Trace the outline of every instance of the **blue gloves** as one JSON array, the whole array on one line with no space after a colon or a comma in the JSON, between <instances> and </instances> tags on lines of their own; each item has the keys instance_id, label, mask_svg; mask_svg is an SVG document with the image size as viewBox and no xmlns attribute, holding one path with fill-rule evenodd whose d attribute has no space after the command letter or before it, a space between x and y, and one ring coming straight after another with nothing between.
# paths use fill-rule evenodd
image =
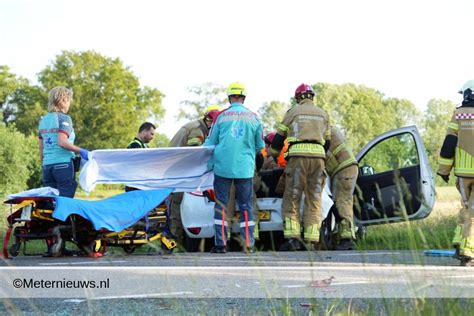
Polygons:
<instances>
[{"instance_id":1,"label":"blue gloves","mask_svg":"<svg viewBox=\"0 0 474 316\"><path fill-rule=\"evenodd\" d=\"M80 151L80 155L83 160L88 161L88 157L89 151L85 149L82 149L81 147Z\"/></svg>"}]
</instances>

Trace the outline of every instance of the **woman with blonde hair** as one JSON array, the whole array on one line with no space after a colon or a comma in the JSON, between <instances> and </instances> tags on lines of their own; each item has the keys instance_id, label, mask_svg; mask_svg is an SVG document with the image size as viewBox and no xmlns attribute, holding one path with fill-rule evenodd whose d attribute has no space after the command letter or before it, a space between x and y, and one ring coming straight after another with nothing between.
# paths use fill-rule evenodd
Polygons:
<instances>
[{"instance_id":1,"label":"woman with blonde hair","mask_svg":"<svg viewBox=\"0 0 474 316\"><path fill-rule=\"evenodd\" d=\"M49 93L48 108L48 112L41 120L39 124L39 138L40 158L42 162L42 175L43 185L55 188L59 190L61 196L74 197L75 192L77 187L77 183L75 179L73 159L75 158L75 153L79 153L82 159L88 160L88 151L79 147L74 144L75 135L72 122L71 117L67 115L72 100L73 94L72 90L59 86L52 89Z\"/></svg>"}]
</instances>

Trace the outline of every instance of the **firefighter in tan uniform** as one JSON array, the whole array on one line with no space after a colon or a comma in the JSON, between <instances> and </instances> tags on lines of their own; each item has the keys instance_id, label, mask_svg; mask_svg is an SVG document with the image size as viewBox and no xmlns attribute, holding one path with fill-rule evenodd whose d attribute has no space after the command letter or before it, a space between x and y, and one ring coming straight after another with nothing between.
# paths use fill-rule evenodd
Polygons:
<instances>
[{"instance_id":1,"label":"firefighter in tan uniform","mask_svg":"<svg viewBox=\"0 0 474 316\"><path fill-rule=\"evenodd\" d=\"M205 113L202 119L196 120L188 123L181 127L171 140L169 144L169 147L201 146L208 135L213 121L215 119L222 109L219 105L211 105L206 108ZM172 194L170 210L170 232L176 237L176 241L183 246L184 238L184 231L181 220L180 207L183 197L183 192Z\"/></svg>"},{"instance_id":2,"label":"firefighter in tan uniform","mask_svg":"<svg viewBox=\"0 0 474 316\"><path fill-rule=\"evenodd\" d=\"M273 156L278 156L284 145L284 139L288 139L289 146L287 158L289 159L285 170L285 190L282 203L282 214L284 218L284 234L286 241L281 247L281 251L299 250L301 246L299 241L301 237L301 231L299 215L301 197L305 193L303 222L304 226L304 239L308 249L316 249L319 243L321 222L321 196L325 181L324 171L325 167L325 151L329 149L330 141L329 118L327 113L313 103L314 92L311 86L302 83L295 91L295 98L298 105L292 108L286 113L282 122L279 126L271 148Z\"/></svg>"},{"instance_id":3,"label":"firefighter in tan uniform","mask_svg":"<svg viewBox=\"0 0 474 316\"><path fill-rule=\"evenodd\" d=\"M350 250L354 248L355 233L353 219L353 195L358 175L359 170L357 161L354 156L351 149L347 146L345 138L338 128L331 126L331 138L329 150L326 156L326 170L331 180L331 190L337 211L336 218L337 222L336 229L336 250Z\"/></svg>"},{"instance_id":4,"label":"firefighter in tan uniform","mask_svg":"<svg viewBox=\"0 0 474 316\"><path fill-rule=\"evenodd\" d=\"M463 94L463 101L461 106L456 109L448 126L448 131L441 149L437 174L441 176L444 181L448 183L451 170L454 166L454 173L457 178L456 185L461 195L463 207L460 212L453 242L457 252L457 256L461 261L461 265L470 265L474 257L474 80L469 80L462 88L459 92Z\"/></svg>"}]
</instances>

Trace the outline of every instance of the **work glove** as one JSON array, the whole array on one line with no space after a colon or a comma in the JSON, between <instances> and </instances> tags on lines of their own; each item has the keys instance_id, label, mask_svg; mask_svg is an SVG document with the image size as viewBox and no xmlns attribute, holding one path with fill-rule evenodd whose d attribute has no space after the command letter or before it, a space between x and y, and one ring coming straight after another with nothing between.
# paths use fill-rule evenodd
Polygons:
<instances>
[{"instance_id":1,"label":"work glove","mask_svg":"<svg viewBox=\"0 0 474 316\"><path fill-rule=\"evenodd\" d=\"M88 157L89 151L85 149L82 149L81 147L80 151L80 155L83 160L88 161Z\"/></svg>"},{"instance_id":2,"label":"work glove","mask_svg":"<svg viewBox=\"0 0 474 316\"><path fill-rule=\"evenodd\" d=\"M449 182L449 175L446 175L438 174L446 184L447 183Z\"/></svg>"}]
</instances>

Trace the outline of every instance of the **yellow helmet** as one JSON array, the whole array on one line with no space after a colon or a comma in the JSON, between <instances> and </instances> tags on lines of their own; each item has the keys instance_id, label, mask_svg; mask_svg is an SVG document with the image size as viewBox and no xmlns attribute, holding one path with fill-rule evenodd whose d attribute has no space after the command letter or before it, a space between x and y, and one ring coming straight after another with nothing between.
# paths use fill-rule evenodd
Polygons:
<instances>
[{"instance_id":1,"label":"yellow helmet","mask_svg":"<svg viewBox=\"0 0 474 316\"><path fill-rule=\"evenodd\" d=\"M234 82L229 85L227 89L227 96L236 95L244 96L244 98L247 94L246 88L245 85L239 82Z\"/></svg>"},{"instance_id":2,"label":"yellow helmet","mask_svg":"<svg viewBox=\"0 0 474 316\"><path fill-rule=\"evenodd\" d=\"M221 106L217 105L210 105L205 109L205 113L208 113L212 111L222 111L223 108Z\"/></svg>"}]
</instances>

